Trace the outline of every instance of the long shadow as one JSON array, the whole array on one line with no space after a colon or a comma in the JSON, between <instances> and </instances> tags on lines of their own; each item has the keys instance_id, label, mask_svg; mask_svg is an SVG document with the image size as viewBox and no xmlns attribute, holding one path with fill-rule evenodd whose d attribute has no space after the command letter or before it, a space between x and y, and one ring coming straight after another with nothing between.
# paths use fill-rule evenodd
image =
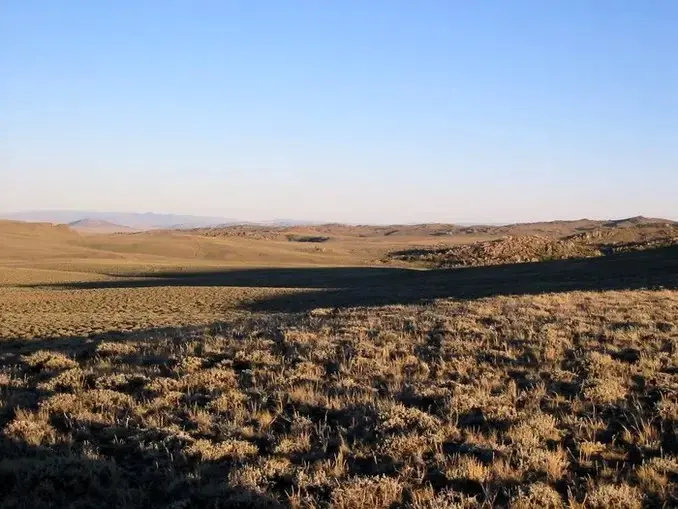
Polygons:
<instances>
[{"instance_id":1,"label":"long shadow","mask_svg":"<svg viewBox=\"0 0 678 509\"><path fill-rule=\"evenodd\" d=\"M247 309L254 311L300 312L319 307L335 308L419 303L441 298L473 299L501 295L523 295L584 290L589 291L628 290L648 288L678 288L678 246L667 247L592 258L457 269L423 270L393 268L341 267L333 268L267 268L228 270L207 272L182 272L147 274L139 274L110 281L72 283L56 286L69 289L132 288L166 286L212 286L298 288L310 291L268 297L247 305Z\"/></svg>"},{"instance_id":2,"label":"long shadow","mask_svg":"<svg viewBox=\"0 0 678 509\"><path fill-rule=\"evenodd\" d=\"M352 267L302 267L300 268L268 268L228 269L217 271L186 271L139 273L126 276L115 275L115 280L65 283L58 283L47 285L26 285L32 287L47 286L72 289L133 288L180 286L264 287L279 288L337 288L360 287L371 281L378 280L388 280L394 277L402 277L423 272L410 269L394 268Z\"/></svg>"},{"instance_id":3,"label":"long shadow","mask_svg":"<svg viewBox=\"0 0 678 509\"><path fill-rule=\"evenodd\" d=\"M289 295L278 295L255 302L248 307L252 310L297 312L317 308L334 308L425 303L439 298L452 298L468 300L505 295L529 295L578 291L598 291L678 288L678 245L672 247L586 259L564 260L496 266L409 272L396 274L391 277L375 278L361 286L345 287L338 289L306 292Z\"/></svg>"}]
</instances>

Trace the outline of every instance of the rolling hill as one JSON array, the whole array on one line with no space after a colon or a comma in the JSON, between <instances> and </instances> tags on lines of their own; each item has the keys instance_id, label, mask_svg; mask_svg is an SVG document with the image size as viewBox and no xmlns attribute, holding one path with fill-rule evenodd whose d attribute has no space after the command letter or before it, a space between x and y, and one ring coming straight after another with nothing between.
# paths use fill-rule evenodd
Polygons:
<instances>
[{"instance_id":1,"label":"rolling hill","mask_svg":"<svg viewBox=\"0 0 678 509\"><path fill-rule=\"evenodd\" d=\"M68 224L69 227L79 232L86 233L108 233L131 232L136 230L127 226L126 226L113 223L109 221L97 219L87 218L75 221Z\"/></svg>"}]
</instances>

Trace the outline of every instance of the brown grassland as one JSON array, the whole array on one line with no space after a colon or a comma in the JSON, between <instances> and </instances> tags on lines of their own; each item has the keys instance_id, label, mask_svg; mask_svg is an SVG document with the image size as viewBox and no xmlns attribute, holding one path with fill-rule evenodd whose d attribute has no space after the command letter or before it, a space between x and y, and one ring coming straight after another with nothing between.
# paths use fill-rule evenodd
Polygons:
<instances>
[{"instance_id":1,"label":"brown grassland","mask_svg":"<svg viewBox=\"0 0 678 509\"><path fill-rule=\"evenodd\" d=\"M63 227L0 222L0 507L147 508L233 507L354 508L621 508L678 506L678 247L662 240L662 247L603 256L430 271L390 253L433 249L518 236L607 238L618 235L626 242L657 240L647 233L674 228L636 220L612 224L581 222L464 229L443 225L405 227L229 228L192 231L82 235Z\"/></svg>"}]
</instances>

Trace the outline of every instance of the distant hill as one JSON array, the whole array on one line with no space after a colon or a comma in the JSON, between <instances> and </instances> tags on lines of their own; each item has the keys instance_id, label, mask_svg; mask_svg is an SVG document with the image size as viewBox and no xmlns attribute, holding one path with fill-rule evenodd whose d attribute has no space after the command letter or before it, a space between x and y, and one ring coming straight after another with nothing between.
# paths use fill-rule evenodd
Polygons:
<instances>
[{"instance_id":1,"label":"distant hill","mask_svg":"<svg viewBox=\"0 0 678 509\"><path fill-rule=\"evenodd\" d=\"M75 210L71 211L65 210L47 210L45 211L31 211L7 214L1 217L7 219L31 222L45 222L59 224L71 224L82 220L93 221L103 221L137 230L189 228L206 227L221 224L233 224L239 221L226 218L217 217L168 214L85 211Z\"/></svg>"},{"instance_id":2,"label":"distant hill","mask_svg":"<svg viewBox=\"0 0 678 509\"><path fill-rule=\"evenodd\" d=\"M98 219L86 218L68 223L68 226L77 231L85 233L107 233L130 232L136 231L135 229L130 227L113 223L109 221Z\"/></svg>"},{"instance_id":3,"label":"distant hill","mask_svg":"<svg viewBox=\"0 0 678 509\"><path fill-rule=\"evenodd\" d=\"M157 229L120 233L121 224L94 218L80 218L67 224L56 225L51 223L0 221L0 261L53 260L59 267L66 260L107 260L114 272L128 260L138 263L143 259L152 265L159 262L184 266L189 263L207 264L300 265L346 266L384 264L448 267L501 264L539 260L587 257L678 244L678 225L666 220L568 221L501 226L484 226L468 227L440 224L378 226L329 224L317 226L279 226L247 225L215 228L181 229Z\"/></svg>"},{"instance_id":4,"label":"distant hill","mask_svg":"<svg viewBox=\"0 0 678 509\"><path fill-rule=\"evenodd\" d=\"M605 221L578 220L574 221L558 221L547 223L517 224L496 228L474 227L472 233L483 233L500 234L499 238L455 244L441 242L438 246L419 246L389 253L386 259L416 263L436 267L483 266L575 258L585 258L678 245L678 222L664 219L639 217Z\"/></svg>"},{"instance_id":5,"label":"distant hill","mask_svg":"<svg viewBox=\"0 0 678 509\"><path fill-rule=\"evenodd\" d=\"M102 221L136 230L169 229L187 229L211 227L225 227L244 224L274 226L288 226L322 224L317 222L289 219L279 219L263 221L246 221L230 218L211 216L202 216L171 214L111 212L105 212L81 210L46 210L42 211L30 211L4 214L0 214L0 219L34 222L41 222L57 224L72 224L82 221Z\"/></svg>"},{"instance_id":6,"label":"distant hill","mask_svg":"<svg viewBox=\"0 0 678 509\"><path fill-rule=\"evenodd\" d=\"M672 228L678 228L678 222L665 219L631 218L616 220L596 220L584 219L498 225L476 225L468 226L432 223L401 225L353 225L340 223L287 225L283 223L274 224L266 223L247 223L211 226L191 229L186 232L211 237L239 237L260 240L289 239L289 236L341 238L418 237L437 237L441 244L451 241L456 242L470 242L508 236L542 236L552 238L563 238L580 234L608 238L610 242L646 242L672 235Z\"/></svg>"},{"instance_id":7,"label":"distant hill","mask_svg":"<svg viewBox=\"0 0 678 509\"><path fill-rule=\"evenodd\" d=\"M634 217L609 221L604 224L605 227L625 227L629 228L632 227L663 226L678 225L678 222L661 218L650 218L642 216L636 216Z\"/></svg>"},{"instance_id":8,"label":"distant hill","mask_svg":"<svg viewBox=\"0 0 678 509\"><path fill-rule=\"evenodd\" d=\"M58 253L59 256L70 257L82 256L83 249L78 244L84 237L65 224L56 225L48 223L10 221L0 220L0 259L21 260L27 260L44 259Z\"/></svg>"},{"instance_id":9,"label":"distant hill","mask_svg":"<svg viewBox=\"0 0 678 509\"><path fill-rule=\"evenodd\" d=\"M405 235L427 233L438 236L475 235L522 235L529 234L561 236L600 228L659 227L678 223L672 220L640 216L614 220L599 220L583 219L564 221L565 220L513 224L497 223L470 224L466 223L380 224L335 223L281 218L271 220L251 221L211 216L148 213L106 212L75 210L45 210L0 214L0 219L59 224L72 224L81 221L103 221L136 230L153 230L158 229L185 230L205 228L216 228L223 229L247 227L290 228L307 227L324 231L337 229L347 233L359 231L364 234Z\"/></svg>"}]
</instances>

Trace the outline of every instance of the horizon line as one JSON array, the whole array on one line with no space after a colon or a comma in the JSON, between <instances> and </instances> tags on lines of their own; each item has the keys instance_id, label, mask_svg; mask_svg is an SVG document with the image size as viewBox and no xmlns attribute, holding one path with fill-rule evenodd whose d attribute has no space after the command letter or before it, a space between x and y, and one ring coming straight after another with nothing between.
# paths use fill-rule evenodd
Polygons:
<instances>
[{"instance_id":1,"label":"horizon line","mask_svg":"<svg viewBox=\"0 0 678 509\"><path fill-rule=\"evenodd\" d=\"M24 209L26 210L0 212L0 219L11 219L26 222L46 222L54 224L66 224L76 221L87 219L96 219L84 215L78 219L71 220L65 223L39 219L17 219L9 216L15 216L25 214L71 213L76 214L127 214L141 216L145 215L190 217L197 219L207 219L224 220L224 225L233 226L250 224L255 225L262 225L269 223L296 222L299 226L310 225L318 226L327 225L368 226L397 226L432 225L436 224L445 225L474 226L497 226L517 224L546 223L565 221L569 222L584 221L618 221L639 218L678 221L678 216L662 217L639 214L623 217L580 217L521 220L488 220L484 221L468 220L457 221L425 220L419 220L404 222L385 222L322 220L286 218L284 217L258 220L229 217L218 215L175 212L155 212L151 211L139 212L104 210L62 209ZM196 228L221 226L217 222L211 225L197 226Z\"/></svg>"}]
</instances>

